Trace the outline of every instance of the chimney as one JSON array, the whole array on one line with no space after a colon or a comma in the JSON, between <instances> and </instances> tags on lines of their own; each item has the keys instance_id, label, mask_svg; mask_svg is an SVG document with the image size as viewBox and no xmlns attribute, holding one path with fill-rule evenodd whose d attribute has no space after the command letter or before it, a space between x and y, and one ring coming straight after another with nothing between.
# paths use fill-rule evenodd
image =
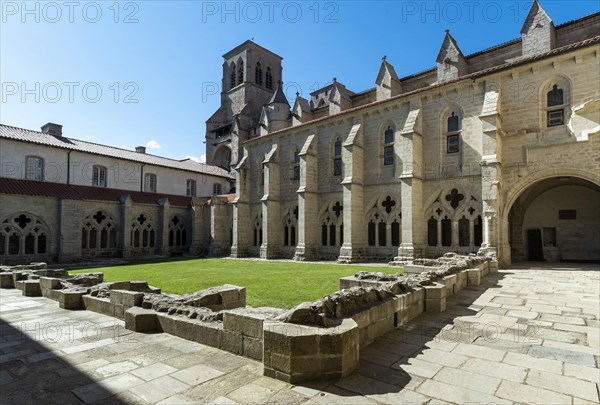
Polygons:
<instances>
[{"instance_id":1,"label":"chimney","mask_svg":"<svg viewBox=\"0 0 600 405\"><path fill-rule=\"evenodd\" d=\"M41 129L42 133L47 134L58 137L62 137L62 125L60 125L52 123L48 123L41 127Z\"/></svg>"},{"instance_id":2,"label":"chimney","mask_svg":"<svg viewBox=\"0 0 600 405\"><path fill-rule=\"evenodd\" d=\"M137 153L145 154L146 152L146 147L144 146L138 146L134 148Z\"/></svg>"}]
</instances>

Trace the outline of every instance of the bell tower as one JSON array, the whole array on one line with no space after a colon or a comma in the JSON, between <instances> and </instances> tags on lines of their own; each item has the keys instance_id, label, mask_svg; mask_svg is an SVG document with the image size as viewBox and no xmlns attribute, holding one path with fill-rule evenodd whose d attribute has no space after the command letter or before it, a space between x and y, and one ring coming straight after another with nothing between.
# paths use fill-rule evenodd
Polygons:
<instances>
[{"instance_id":1,"label":"bell tower","mask_svg":"<svg viewBox=\"0 0 600 405\"><path fill-rule=\"evenodd\" d=\"M273 96L278 84L282 79L282 58L276 54L248 40L223 55L221 104L219 108L206 122L206 149L207 163L217 165L228 169L236 165L242 153L241 144L245 141L257 135L256 129L259 122L263 106L269 103Z\"/></svg>"}]
</instances>

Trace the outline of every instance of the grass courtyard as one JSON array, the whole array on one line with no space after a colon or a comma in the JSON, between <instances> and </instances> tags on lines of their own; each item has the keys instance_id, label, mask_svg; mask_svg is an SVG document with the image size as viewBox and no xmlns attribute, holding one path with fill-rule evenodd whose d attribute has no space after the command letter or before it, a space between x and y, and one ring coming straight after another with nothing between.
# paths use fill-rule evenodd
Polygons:
<instances>
[{"instance_id":1,"label":"grass courtyard","mask_svg":"<svg viewBox=\"0 0 600 405\"><path fill-rule=\"evenodd\" d=\"M118 266L70 271L71 274L91 272L103 272L105 281L118 281L147 280L149 285L159 287L166 293L184 294L224 284L231 284L246 287L247 304L254 307L263 306L290 308L304 301L313 301L338 290L340 277L349 276L359 271L376 271L388 273L399 273L402 269L383 266L359 266L332 264L298 263L289 262L222 259L193 259L182 258L178 259L145 260Z\"/></svg>"}]
</instances>

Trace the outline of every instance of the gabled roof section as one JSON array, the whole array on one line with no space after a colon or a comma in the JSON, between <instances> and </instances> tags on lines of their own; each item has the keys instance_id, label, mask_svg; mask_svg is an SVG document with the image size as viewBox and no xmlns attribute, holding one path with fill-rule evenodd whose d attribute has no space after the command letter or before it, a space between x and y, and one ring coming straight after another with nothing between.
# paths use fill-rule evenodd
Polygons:
<instances>
[{"instance_id":1,"label":"gabled roof section","mask_svg":"<svg viewBox=\"0 0 600 405\"><path fill-rule=\"evenodd\" d=\"M277 103L282 104L287 104L289 107L289 103L282 89L284 83L280 80L277 85L275 92L269 102L269 105Z\"/></svg>"},{"instance_id":2,"label":"gabled roof section","mask_svg":"<svg viewBox=\"0 0 600 405\"><path fill-rule=\"evenodd\" d=\"M394 68L391 64L387 62L386 57L383 57L381 66L376 79L376 84L380 84L382 83L385 76L386 72L390 75L391 79L394 80L399 81L398 75L397 74Z\"/></svg>"},{"instance_id":3,"label":"gabled roof section","mask_svg":"<svg viewBox=\"0 0 600 405\"><path fill-rule=\"evenodd\" d=\"M251 40L248 40L244 42L235 47L226 53L222 56L223 58L227 59L236 54L240 52L242 49L247 47L259 49L264 52L266 52L280 59L281 60L283 60L283 58L270 50L259 45Z\"/></svg>"},{"instance_id":4,"label":"gabled roof section","mask_svg":"<svg viewBox=\"0 0 600 405\"><path fill-rule=\"evenodd\" d=\"M540 19L548 21L549 23L553 25L553 21L543 8L541 6L538 1L539 0L534 0L529 12L521 29L519 33L523 34L531 31L532 25L535 21Z\"/></svg>"},{"instance_id":5,"label":"gabled roof section","mask_svg":"<svg viewBox=\"0 0 600 405\"><path fill-rule=\"evenodd\" d=\"M306 112L310 112L310 108L309 101L298 94L297 94L292 111L296 112L301 111Z\"/></svg>"},{"instance_id":6,"label":"gabled roof section","mask_svg":"<svg viewBox=\"0 0 600 405\"><path fill-rule=\"evenodd\" d=\"M450 51L455 51L460 57L465 58L457 43L455 39L451 35L449 30L446 30L444 40L441 47L436 60L437 63L443 63L446 56Z\"/></svg>"},{"instance_id":7,"label":"gabled roof section","mask_svg":"<svg viewBox=\"0 0 600 405\"><path fill-rule=\"evenodd\" d=\"M0 124L0 139L8 139L76 151L153 165L192 172L223 177L230 179L232 178L228 171L219 167L196 162L190 159L176 160L145 153L138 153L133 151L89 142L72 138L54 136L40 132Z\"/></svg>"},{"instance_id":8,"label":"gabled roof section","mask_svg":"<svg viewBox=\"0 0 600 405\"><path fill-rule=\"evenodd\" d=\"M338 82L336 78L333 78L332 89L331 87L331 92L329 93L328 100L333 101L338 94L340 98L346 99L350 100L351 95L355 93L350 92L344 85Z\"/></svg>"}]
</instances>

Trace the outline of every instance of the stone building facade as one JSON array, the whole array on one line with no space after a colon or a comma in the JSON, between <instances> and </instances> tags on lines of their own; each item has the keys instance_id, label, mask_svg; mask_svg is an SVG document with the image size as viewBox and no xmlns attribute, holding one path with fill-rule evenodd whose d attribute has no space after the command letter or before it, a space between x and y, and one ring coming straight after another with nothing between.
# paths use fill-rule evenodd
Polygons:
<instances>
[{"instance_id":1,"label":"stone building facade","mask_svg":"<svg viewBox=\"0 0 600 405\"><path fill-rule=\"evenodd\" d=\"M224 56L222 106L207 122L207 147L209 162L232 170L236 177L236 196L233 205L233 243L230 249L233 257L292 258L299 260L331 259L346 262L389 259L398 263L418 257L437 257L448 251L496 255L503 266L518 260L600 260L600 116L600 12L557 26L535 0L517 39L465 57L454 37L446 30L434 68L401 79L384 56L373 89L355 93L336 80L305 98L298 95L291 105L283 92L280 57L248 40Z\"/></svg>"},{"instance_id":2,"label":"stone building facade","mask_svg":"<svg viewBox=\"0 0 600 405\"><path fill-rule=\"evenodd\" d=\"M284 93L281 57L249 40L224 54L221 105L206 122L207 165L152 156L140 148L133 152L63 137L60 126L48 124L39 132L0 125L0 258L2 262L181 253L349 262L378 260L400 263L419 257L438 257L447 252L483 253L497 257L501 265L524 260L600 260L600 12L556 26L535 0L517 39L465 56L450 31L445 33L433 68L402 78L384 56L372 89L354 93L337 80L304 98L298 94L291 105Z\"/></svg>"},{"instance_id":3,"label":"stone building facade","mask_svg":"<svg viewBox=\"0 0 600 405\"><path fill-rule=\"evenodd\" d=\"M223 209L231 199L225 193L229 193L233 179L227 171L215 166L200 164L189 159L180 161L147 154L143 146L131 151L64 137L60 125L46 123L41 132L0 125L0 262L4 264L37 261L61 261L107 257L122 257L181 254L211 254L231 245L231 228L231 209ZM219 222L219 234L212 231L215 221Z\"/></svg>"}]
</instances>

